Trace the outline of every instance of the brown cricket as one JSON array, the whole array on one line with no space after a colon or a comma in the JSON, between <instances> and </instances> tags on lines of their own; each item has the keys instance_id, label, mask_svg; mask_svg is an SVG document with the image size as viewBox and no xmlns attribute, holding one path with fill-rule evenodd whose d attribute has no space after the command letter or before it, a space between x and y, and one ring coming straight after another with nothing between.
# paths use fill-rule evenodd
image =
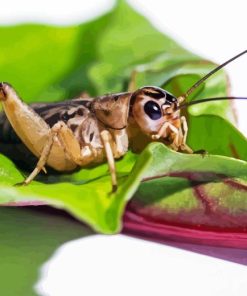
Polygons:
<instances>
[{"instance_id":1,"label":"brown cricket","mask_svg":"<svg viewBox=\"0 0 247 296\"><path fill-rule=\"evenodd\" d=\"M10 133L14 131L24 144L38 159L37 165L28 177L24 180L23 184L29 184L37 175L47 165L58 171L64 172L73 170L77 167L83 167L93 163L100 163L107 160L111 177L113 191L117 190L117 179L114 159L118 159L126 153L134 138L140 134L144 135L151 141L162 141L174 150L189 153L193 153L192 149L186 144L186 139L188 130L186 118L180 114L180 109L195 104L212 100L237 99L236 97L211 98L187 103L183 103L190 94L209 77L229 63L247 52L247 49L214 69L196 83L184 94L177 98L168 92L156 86L147 86L134 90L134 74L128 92L118 93L98 97L91 99L82 97L58 103L36 104L29 106L23 102L9 83L0 83L0 100L6 115L1 115L0 125L3 130L1 142L8 138Z\"/></svg>"}]
</instances>

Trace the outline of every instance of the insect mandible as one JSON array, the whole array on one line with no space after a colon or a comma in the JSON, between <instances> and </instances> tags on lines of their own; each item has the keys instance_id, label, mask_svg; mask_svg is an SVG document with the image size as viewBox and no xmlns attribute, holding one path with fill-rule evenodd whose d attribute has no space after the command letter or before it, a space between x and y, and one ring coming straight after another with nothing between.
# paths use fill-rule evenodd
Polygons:
<instances>
[{"instance_id":1,"label":"insect mandible","mask_svg":"<svg viewBox=\"0 0 247 296\"><path fill-rule=\"evenodd\" d=\"M0 100L7 118L2 115L1 123L3 140L7 137L12 128L22 142L38 159L37 165L28 177L24 180L23 184L29 184L47 165L58 171L71 171L78 167L83 167L93 163L100 163L107 160L111 176L112 192L117 190L117 179L115 165L115 160L126 154L132 139L139 134L143 134L151 141L159 141L163 142L174 150L189 153L194 152L186 143L188 129L185 117L180 115L180 109L191 105L213 100L238 99L245 99L233 97L210 98L184 103L185 99L200 85L213 74L231 62L247 52L246 50L214 69L198 81L183 95L176 97L161 88L153 86L146 86L133 91L134 79L130 82L130 87L128 92L106 95L92 99L80 97L71 100L58 103L36 104L29 106L22 101L12 87L7 83L0 83Z\"/></svg>"}]
</instances>

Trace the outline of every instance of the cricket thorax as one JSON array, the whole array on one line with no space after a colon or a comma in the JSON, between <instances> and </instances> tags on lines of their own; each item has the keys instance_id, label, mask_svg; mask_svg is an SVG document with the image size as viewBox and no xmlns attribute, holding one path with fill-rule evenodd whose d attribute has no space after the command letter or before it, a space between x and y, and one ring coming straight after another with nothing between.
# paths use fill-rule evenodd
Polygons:
<instances>
[{"instance_id":1,"label":"cricket thorax","mask_svg":"<svg viewBox=\"0 0 247 296\"><path fill-rule=\"evenodd\" d=\"M96 117L99 122L103 124L106 128L110 128L116 130L121 130L126 128L128 120L129 112L129 105L131 93L126 92L124 93L119 93L106 95L99 97L95 98L92 103L92 109L91 107L92 112Z\"/></svg>"}]
</instances>

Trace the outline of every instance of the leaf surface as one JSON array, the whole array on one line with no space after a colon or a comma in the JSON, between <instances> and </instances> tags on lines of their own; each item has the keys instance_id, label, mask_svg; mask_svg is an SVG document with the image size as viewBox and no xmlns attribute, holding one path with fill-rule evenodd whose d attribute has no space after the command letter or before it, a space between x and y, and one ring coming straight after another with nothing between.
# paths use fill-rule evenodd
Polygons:
<instances>
[{"instance_id":1,"label":"leaf surface","mask_svg":"<svg viewBox=\"0 0 247 296\"><path fill-rule=\"evenodd\" d=\"M181 154L170 150L161 144L152 144L148 148L154 159L146 169L141 185L130 202L125 217L125 230L129 233L155 238L168 238L172 240L185 241L243 248L247 248L247 162L221 156L206 155L208 156Z\"/></svg>"},{"instance_id":2,"label":"leaf surface","mask_svg":"<svg viewBox=\"0 0 247 296\"><path fill-rule=\"evenodd\" d=\"M0 28L0 59L1 81L7 81L13 85L26 102L53 102L75 97L85 90L92 96L112 92L126 91L132 70L138 71L136 87L147 85L162 86L178 96L185 91L195 82L215 67L214 63L204 60L183 48L169 37L158 31L142 16L137 13L123 1L119 1L114 9L108 13L94 20L79 25L64 27L45 25L25 24ZM60 174L40 175L29 187L14 187L13 185L22 181L27 172L2 155L0 158L0 203L10 205L26 205L47 203L54 207L64 209L97 230L106 233L114 233L121 230L121 218L126 204L137 189L141 179L153 157L159 162L163 161L163 156L156 155L148 148L140 156L130 152L121 160L117 162L118 177L120 185L117 194L110 194L110 179L106 163L92 168L84 168L71 174ZM189 124L189 143L193 149L205 149L211 154L218 154L240 158L246 161L246 139L226 120L235 121L229 102L212 102L191 107L186 113ZM227 95L228 82L224 72L220 71L210 79L191 96L193 100L205 97ZM174 158L179 160L180 154L175 154ZM173 178L174 186L180 184ZM195 157L195 165L201 159ZM182 196L186 196L186 190L181 192Z\"/></svg>"}]
</instances>

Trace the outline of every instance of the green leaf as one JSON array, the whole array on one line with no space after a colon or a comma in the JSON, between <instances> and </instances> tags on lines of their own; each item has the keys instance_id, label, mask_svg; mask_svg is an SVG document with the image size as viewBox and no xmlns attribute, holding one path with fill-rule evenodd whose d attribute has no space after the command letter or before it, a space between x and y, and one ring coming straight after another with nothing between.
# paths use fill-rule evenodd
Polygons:
<instances>
[{"instance_id":1,"label":"green leaf","mask_svg":"<svg viewBox=\"0 0 247 296\"><path fill-rule=\"evenodd\" d=\"M170 38L159 32L142 16L137 13L123 1L118 1L116 7L108 13L96 19L80 25L66 27L26 24L0 28L0 57L1 81L7 81L13 85L27 103L44 101L53 102L76 96L85 90L92 95L118 91L126 91L131 72L137 70L137 88L146 84L163 86L176 95L183 93L196 81L215 67L213 63L206 61L184 49ZM12 205L45 202L55 207L64 209L79 219L85 221L96 230L106 233L113 233L121 230L121 217L127 202L138 188L142 175L152 158L152 150L146 149L140 157L130 152L121 160L117 162L118 177L120 186L116 194L110 194L110 180L107 165L103 164L96 167L81 170L71 174L54 174L46 176L41 175L28 187L13 187L15 183L21 182L27 172L17 167L4 156L0 156L0 203ZM246 142L240 134L222 118L233 119L229 102L215 102L191 107L187 115L190 126L189 143L194 148L205 149L213 153L231 156L236 152L245 160ZM227 81L224 72L220 71L193 95L191 99L213 96L222 96L227 94ZM210 125L212 121L216 122L211 138L203 138L202 128ZM235 149L229 149L228 136L234 141ZM224 140L221 146L218 135L222 134L223 127ZM163 156L155 155L156 162L163 161ZM196 163L200 157L195 159Z\"/></svg>"},{"instance_id":2,"label":"green leaf","mask_svg":"<svg viewBox=\"0 0 247 296\"><path fill-rule=\"evenodd\" d=\"M91 225L95 230L106 233L112 233L120 231L121 227L121 217L123 213L125 205L136 190L139 184L142 172L149 163L150 156L149 151L145 151L140 158L146 160L136 165L129 177L128 175L136 158L133 154L129 153L123 160L117 163L119 179L119 187L116 193L111 193L111 183L106 163L90 169L84 169L73 174L63 175L53 175L49 176L40 182L34 181L28 186L13 186L18 182L22 181L23 177L11 161L0 155L1 171L2 169L0 192L0 204L15 205L36 204L39 200L54 207L65 209L79 219L84 221Z\"/></svg>"},{"instance_id":3,"label":"green leaf","mask_svg":"<svg viewBox=\"0 0 247 296\"><path fill-rule=\"evenodd\" d=\"M187 155L175 152L170 150L162 144L154 143L147 148L153 156L152 161L147 168L143 177L143 181L137 191L130 203L128 209L148 221L155 221L162 225L179 225L182 227L190 227L207 230L210 228L223 231L232 230L246 233L247 221L247 162L221 156L216 156L210 155L202 157L201 155Z\"/></svg>"},{"instance_id":4,"label":"green leaf","mask_svg":"<svg viewBox=\"0 0 247 296\"><path fill-rule=\"evenodd\" d=\"M100 95L104 93L126 90L126 86L130 78L131 70L138 70L137 87L149 84L160 86L164 85L176 95L179 95L186 90L196 81L211 70L215 65L208 61L204 61L199 57L187 51L170 38L159 32L144 18L127 5L124 1L119 1L114 10L95 20L77 26L61 27L29 24L7 27L1 27L0 56L1 80L10 82L18 91L26 102L43 101L56 101L66 99L79 94L83 91L87 91L92 95ZM225 75L221 70L209 80L202 92L203 96L216 95L221 96L226 95L227 80ZM203 113L206 106L218 106L213 112L210 107L210 113L228 116L229 102L219 102L200 105Z\"/></svg>"},{"instance_id":5,"label":"green leaf","mask_svg":"<svg viewBox=\"0 0 247 296\"><path fill-rule=\"evenodd\" d=\"M228 101L223 102L213 102L192 106L185 113L189 126L188 144L195 150L204 149L210 153L204 158L200 155L185 155L171 151L162 144L152 144L139 155L129 152L117 164L119 187L117 193L111 194L111 181L106 163L69 174L57 174L41 175L27 187L18 187L13 185L21 182L28 173L4 156L0 154L0 204L11 206L41 205L45 203L55 208L63 209L98 232L115 233L122 229L122 217L127 203L131 200L126 213L139 214L140 220L132 222L136 227L145 221L158 221L159 225L155 230L163 226L177 225L182 228L182 232L175 232L176 239L184 240L182 233L185 228L203 230L201 241L205 240L205 234L209 228L224 236L223 242L216 237L215 245L224 244L237 247L246 247L247 207L246 197L247 171L246 162L213 155L218 154L237 157L247 161L247 141L227 120L234 122L234 115ZM0 81L7 81L13 85L25 102L55 102L71 98L85 91L93 96L111 92L126 91L132 70L137 70L136 88L146 85L161 86L178 96L185 92L189 87L215 67L214 63L207 61L183 48L169 37L156 30L145 18L137 13L123 1L118 1L114 9L108 13L89 22L73 26L58 26L27 24L0 27ZM31 208L0 208L0 259L0 295L35 295L33 287L39 275L40 266L47 261L60 245L73 239L86 236L94 233L82 224L78 223L59 211L35 206ZM190 96L190 100L227 95L228 82L224 71L219 71ZM242 235L241 240L227 243L225 229L230 232L229 236L233 237L232 232ZM141 183L142 178L153 177L162 173L168 176Z\"/></svg>"},{"instance_id":6,"label":"green leaf","mask_svg":"<svg viewBox=\"0 0 247 296\"><path fill-rule=\"evenodd\" d=\"M204 115L196 116L190 115L188 123L190 128L189 129L188 140L187 142L195 151L199 150L204 149L210 154L215 154L228 156L240 159L247 161L247 142L245 137L230 123L224 119L220 117L213 115Z\"/></svg>"}]
</instances>

